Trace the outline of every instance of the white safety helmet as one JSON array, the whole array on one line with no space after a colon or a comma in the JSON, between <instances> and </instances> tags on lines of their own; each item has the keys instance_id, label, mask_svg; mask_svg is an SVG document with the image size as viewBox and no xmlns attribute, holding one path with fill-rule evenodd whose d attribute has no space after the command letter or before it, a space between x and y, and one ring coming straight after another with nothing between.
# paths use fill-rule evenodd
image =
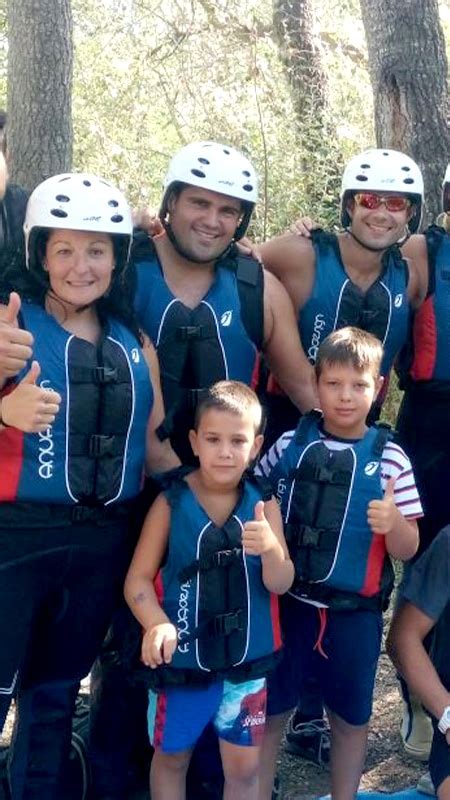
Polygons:
<instances>
[{"instance_id":1,"label":"white safety helmet","mask_svg":"<svg viewBox=\"0 0 450 800\"><path fill-rule=\"evenodd\" d=\"M387 149L377 149L373 148L365 151L352 158L345 167L342 180L340 197L341 203L341 223L346 229L351 223L351 218L347 209L347 203L350 196L355 193L363 191L386 192L402 194L406 194L412 198L415 204L412 216L408 223L409 230L412 234L418 230L422 216L424 193L423 178L419 167L410 157L399 151Z\"/></svg>"},{"instance_id":2,"label":"white safety helmet","mask_svg":"<svg viewBox=\"0 0 450 800\"><path fill-rule=\"evenodd\" d=\"M176 153L170 162L164 183L164 192L161 209L161 219L165 220L168 209L168 202L171 188L178 183L199 187L226 195L243 201L243 216L234 236L236 240L242 237L247 229L253 208L258 198L258 180L256 172L250 161L242 154L232 147L208 141L202 141L189 144Z\"/></svg>"},{"instance_id":3,"label":"white safety helmet","mask_svg":"<svg viewBox=\"0 0 450 800\"><path fill-rule=\"evenodd\" d=\"M27 268L34 268L39 265L35 246L37 235L42 229L64 229L108 233L115 237L116 274L126 266L131 246L133 228L131 210L123 194L107 181L92 174L84 173L66 173L50 177L37 186L30 196L27 206L24 227Z\"/></svg>"},{"instance_id":4,"label":"white safety helmet","mask_svg":"<svg viewBox=\"0 0 450 800\"><path fill-rule=\"evenodd\" d=\"M447 166L443 182L442 189L442 205L443 209L446 213L450 212L450 162Z\"/></svg>"}]
</instances>

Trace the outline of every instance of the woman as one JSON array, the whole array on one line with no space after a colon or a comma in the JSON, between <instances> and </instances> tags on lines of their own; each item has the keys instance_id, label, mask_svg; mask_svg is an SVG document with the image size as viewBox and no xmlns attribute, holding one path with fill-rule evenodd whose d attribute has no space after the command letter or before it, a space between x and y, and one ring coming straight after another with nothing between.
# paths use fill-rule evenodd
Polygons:
<instances>
[{"instance_id":1,"label":"woman","mask_svg":"<svg viewBox=\"0 0 450 800\"><path fill-rule=\"evenodd\" d=\"M62 798L59 785L70 743L71 717L79 681L89 670L101 644L120 593L129 557L128 522L133 500L139 493L144 471L163 471L179 464L169 445L160 443L154 432L164 417L156 355L147 341L141 346L125 274L132 233L131 212L122 194L108 183L92 175L65 174L49 178L33 192L28 203L24 228L28 272L18 294L11 294L6 316L12 331L15 318L29 336L18 356L26 358L32 345L33 360L11 381L14 366L0 374L0 602L0 717L2 725L12 696L18 687L18 709L11 775L12 798Z\"/></svg>"}]
</instances>

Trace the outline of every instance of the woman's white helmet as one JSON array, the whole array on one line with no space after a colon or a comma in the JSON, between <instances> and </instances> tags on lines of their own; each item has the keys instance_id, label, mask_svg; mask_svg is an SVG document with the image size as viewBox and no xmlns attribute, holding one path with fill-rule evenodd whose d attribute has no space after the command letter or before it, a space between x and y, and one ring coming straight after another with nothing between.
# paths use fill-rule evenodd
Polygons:
<instances>
[{"instance_id":1,"label":"woman's white helmet","mask_svg":"<svg viewBox=\"0 0 450 800\"><path fill-rule=\"evenodd\" d=\"M49 178L37 186L30 196L27 206L24 227L27 268L33 268L37 265L36 238L39 230L64 229L107 233L118 238L120 246L116 252L116 271L120 272L127 263L131 246L133 229L131 209L122 193L107 181L95 175L86 173L64 173ZM119 255L119 263L117 263L117 251Z\"/></svg>"},{"instance_id":2,"label":"woman's white helmet","mask_svg":"<svg viewBox=\"0 0 450 800\"><path fill-rule=\"evenodd\" d=\"M248 226L253 208L258 198L258 180L256 172L250 161L240 152L229 146L209 141L193 142L184 147L174 155L170 163L164 182L164 192L160 214L162 221L166 218L170 193L175 184L181 183L187 185L196 186L241 200L243 204L243 216L234 236L236 240L243 236Z\"/></svg>"},{"instance_id":3,"label":"woman's white helmet","mask_svg":"<svg viewBox=\"0 0 450 800\"><path fill-rule=\"evenodd\" d=\"M348 227L351 223L351 219L347 209L347 203L352 194L365 191L386 192L409 195L415 202L413 213L408 223L411 234L417 231L421 223L424 195L424 189L423 178L419 167L408 155L396 150L372 148L365 151L352 158L345 167L342 180L340 197L341 203L341 223L343 227Z\"/></svg>"},{"instance_id":4,"label":"woman's white helmet","mask_svg":"<svg viewBox=\"0 0 450 800\"><path fill-rule=\"evenodd\" d=\"M443 182L442 189L442 203L443 211L447 213L450 211L450 162L447 166Z\"/></svg>"}]
</instances>

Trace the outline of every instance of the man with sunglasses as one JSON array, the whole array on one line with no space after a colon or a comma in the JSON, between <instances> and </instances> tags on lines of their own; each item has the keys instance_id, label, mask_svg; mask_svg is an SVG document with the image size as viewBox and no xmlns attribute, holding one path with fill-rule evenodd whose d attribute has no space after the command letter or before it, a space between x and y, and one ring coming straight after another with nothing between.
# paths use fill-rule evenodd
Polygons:
<instances>
[{"instance_id":1,"label":"man with sunglasses","mask_svg":"<svg viewBox=\"0 0 450 800\"><path fill-rule=\"evenodd\" d=\"M283 234L263 244L260 250L265 267L276 275L285 286L295 307L302 344L306 356L313 366L320 343L334 330L349 325L361 328L375 335L383 344L384 352L381 375L388 376L396 356L407 340L411 307L418 306L425 296L426 279L416 260L405 261L398 245L419 229L423 202L423 179L419 168L411 158L400 152L387 149L370 149L352 158L345 168L342 180L340 214L343 231L337 234L318 229L311 231L311 239L291 233ZM311 683L304 687L299 707L290 721L287 736L287 750L320 764L329 760L329 736L323 717L322 697L315 684ZM269 424L268 439L273 440L291 425L296 425L298 413L269 377L268 390ZM373 420L378 416L387 386L387 380L371 412Z\"/></svg>"}]
</instances>

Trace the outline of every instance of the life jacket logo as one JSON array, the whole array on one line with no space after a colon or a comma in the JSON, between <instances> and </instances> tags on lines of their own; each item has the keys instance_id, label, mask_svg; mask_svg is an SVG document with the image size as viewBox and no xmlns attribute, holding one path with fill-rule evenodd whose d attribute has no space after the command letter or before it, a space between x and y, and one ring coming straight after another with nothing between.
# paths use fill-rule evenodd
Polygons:
<instances>
[{"instance_id":1,"label":"life jacket logo","mask_svg":"<svg viewBox=\"0 0 450 800\"><path fill-rule=\"evenodd\" d=\"M54 460L54 444L51 425L46 430L38 433L38 443L39 457L38 455L39 464L38 473L41 478L45 480L53 478ZM40 388L51 390L50 380L45 379L40 382Z\"/></svg>"},{"instance_id":2,"label":"life jacket logo","mask_svg":"<svg viewBox=\"0 0 450 800\"><path fill-rule=\"evenodd\" d=\"M221 319L220 317L220 322L222 326L226 327L230 326L232 319L232 314L233 314L232 310L228 310L222 314Z\"/></svg>"},{"instance_id":3,"label":"life jacket logo","mask_svg":"<svg viewBox=\"0 0 450 800\"><path fill-rule=\"evenodd\" d=\"M395 296L394 303L395 308L399 308L402 306L403 300L403 296L402 294L398 294Z\"/></svg>"},{"instance_id":4,"label":"life jacket logo","mask_svg":"<svg viewBox=\"0 0 450 800\"><path fill-rule=\"evenodd\" d=\"M180 594L178 604L177 617L178 643L177 650L181 653L189 653L190 642L182 642L183 637L186 637L190 635L188 612L189 596L191 585L191 581L189 580L180 585Z\"/></svg>"},{"instance_id":5,"label":"life jacket logo","mask_svg":"<svg viewBox=\"0 0 450 800\"><path fill-rule=\"evenodd\" d=\"M370 476L374 475L377 470L379 466L379 462L375 461L372 461L367 463L364 469L364 473L368 476Z\"/></svg>"},{"instance_id":6,"label":"life jacket logo","mask_svg":"<svg viewBox=\"0 0 450 800\"><path fill-rule=\"evenodd\" d=\"M307 354L309 359L311 363L315 363L317 355L317 351L319 346L321 342L322 334L325 327L325 319L323 313L318 313L315 318L313 331L311 339L311 344L308 350Z\"/></svg>"},{"instance_id":7,"label":"life jacket logo","mask_svg":"<svg viewBox=\"0 0 450 800\"><path fill-rule=\"evenodd\" d=\"M280 478L277 485L276 496L277 501L281 506L282 499L287 487L285 478Z\"/></svg>"},{"instance_id":8,"label":"life jacket logo","mask_svg":"<svg viewBox=\"0 0 450 800\"><path fill-rule=\"evenodd\" d=\"M131 358L133 362L137 364L140 363L140 357L138 348L133 348L131 351Z\"/></svg>"}]
</instances>

